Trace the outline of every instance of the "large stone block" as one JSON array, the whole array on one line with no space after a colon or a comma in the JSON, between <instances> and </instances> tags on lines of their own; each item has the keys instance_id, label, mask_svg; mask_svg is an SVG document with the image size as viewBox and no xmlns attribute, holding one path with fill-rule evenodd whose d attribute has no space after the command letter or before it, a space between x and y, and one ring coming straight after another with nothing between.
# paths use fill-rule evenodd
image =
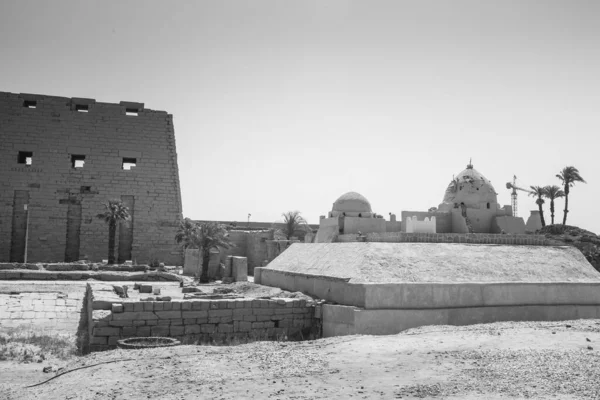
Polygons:
<instances>
[{"instance_id":1,"label":"large stone block","mask_svg":"<svg viewBox=\"0 0 600 400\"><path fill-rule=\"evenodd\" d=\"M201 265L200 253L199 249L186 249L185 252L183 274L187 276L195 276L199 274Z\"/></svg>"},{"instance_id":2,"label":"large stone block","mask_svg":"<svg viewBox=\"0 0 600 400\"><path fill-rule=\"evenodd\" d=\"M94 336L90 338L90 345L106 345L107 343L107 337L105 336Z\"/></svg>"},{"instance_id":3,"label":"large stone block","mask_svg":"<svg viewBox=\"0 0 600 400\"><path fill-rule=\"evenodd\" d=\"M170 336L180 336L184 335L185 330L184 326L171 326L169 332L170 332Z\"/></svg>"},{"instance_id":4,"label":"large stone block","mask_svg":"<svg viewBox=\"0 0 600 400\"><path fill-rule=\"evenodd\" d=\"M246 257L232 257L232 276L235 281L240 281L244 282L248 280L248 263Z\"/></svg>"},{"instance_id":5,"label":"large stone block","mask_svg":"<svg viewBox=\"0 0 600 400\"><path fill-rule=\"evenodd\" d=\"M232 275L232 270L233 256L227 256L225 260L224 266L223 277L231 277Z\"/></svg>"},{"instance_id":6,"label":"large stone block","mask_svg":"<svg viewBox=\"0 0 600 400\"><path fill-rule=\"evenodd\" d=\"M178 319L182 318L182 314L181 311L155 311L154 314L160 319Z\"/></svg>"},{"instance_id":7,"label":"large stone block","mask_svg":"<svg viewBox=\"0 0 600 400\"><path fill-rule=\"evenodd\" d=\"M214 324L203 324L200 326L202 334L203 333L214 333L216 329L216 325Z\"/></svg>"},{"instance_id":8,"label":"large stone block","mask_svg":"<svg viewBox=\"0 0 600 400\"><path fill-rule=\"evenodd\" d=\"M169 336L170 332L170 327L168 326L153 326L151 329L151 336Z\"/></svg>"},{"instance_id":9,"label":"large stone block","mask_svg":"<svg viewBox=\"0 0 600 400\"><path fill-rule=\"evenodd\" d=\"M118 336L120 333L120 328L116 327L94 327L93 330L93 336Z\"/></svg>"},{"instance_id":10,"label":"large stone block","mask_svg":"<svg viewBox=\"0 0 600 400\"><path fill-rule=\"evenodd\" d=\"M194 325L184 325L184 331L186 335L191 334L196 334L201 332L200 325L196 325L198 324Z\"/></svg>"},{"instance_id":11,"label":"large stone block","mask_svg":"<svg viewBox=\"0 0 600 400\"><path fill-rule=\"evenodd\" d=\"M195 311L182 311L181 314L181 318L185 319L189 319L202 318L208 317L208 310L197 310Z\"/></svg>"},{"instance_id":12,"label":"large stone block","mask_svg":"<svg viewBox=\"0 0 600 400\"><path fill-rule=\"evenodd\" d=\"M137 329L136 336L141 337L146 337L150 336L151 332L151 327L149 326L138 326Z\"/></svg>"},{"instance_id":13,"label":"large stone block","mask_svg":"<svg viewBox=\"0 0 600 400\"><path fill-rule=\"evenodd\" d=\"M141 312L129 312L117 314L112 314L112 320L154 320L159 319L155 313L147 311Z\"/></svg>"},{"instance_id":14,"label":"large stone block","mask_svg":"<svg viewBox=\"0 0 600 400\"><path fill-rule=\"evenodd\" d=\"M231 317L233 314L234 309L218 309L216 310L209 310L208 315L210 317L223 317L227 316Z\"/></svg>"}]
</instances>

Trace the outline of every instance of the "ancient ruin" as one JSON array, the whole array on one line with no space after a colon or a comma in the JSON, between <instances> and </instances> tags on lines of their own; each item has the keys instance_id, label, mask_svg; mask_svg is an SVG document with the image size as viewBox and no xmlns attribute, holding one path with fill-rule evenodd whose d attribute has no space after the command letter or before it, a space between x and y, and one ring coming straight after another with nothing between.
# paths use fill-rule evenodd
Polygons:
<instances>
[{"instance_id":1,"label":"ancient ruin","mask_svg":"<svg viewBox=\"0 0 600 400\"><path fill-rule=\"evenodd\" d=\"M147 109L143 103L123 102L117 104L103 103L90 99L0 92L0 126L1 183L0 202L4 205L0 211L0 261L21 262L40 262L75 261L81 259L100 261L107 258L107 226L95 217L102 209L102 204L111 199L121 199L129 209L132 218L117 229L117 250L119 263L129 260L145 263L157 260L170 264L181 264L182 254L173 239L182 210L173 122L173 117L166 112Z\"/></svg>"}]
</instances>

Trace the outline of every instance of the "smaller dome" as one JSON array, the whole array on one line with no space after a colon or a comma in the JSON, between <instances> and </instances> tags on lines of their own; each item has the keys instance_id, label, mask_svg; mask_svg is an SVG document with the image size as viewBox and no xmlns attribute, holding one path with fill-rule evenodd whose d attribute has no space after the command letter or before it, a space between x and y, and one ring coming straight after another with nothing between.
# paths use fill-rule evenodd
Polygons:
<instances>
[{"instance_id":1,"label":"smaller dome","mask_svg":"<svg viewBox=\"0 0 600 400\"><path fill-rule=\"evenodd\" d=\"M353 213L372 213L371 206L369 202L365 197L360 194L356 192L348 192L341 196L334 202L332 210L333 212L346 213L350 212Z\"/></svg>"}]
</instances>

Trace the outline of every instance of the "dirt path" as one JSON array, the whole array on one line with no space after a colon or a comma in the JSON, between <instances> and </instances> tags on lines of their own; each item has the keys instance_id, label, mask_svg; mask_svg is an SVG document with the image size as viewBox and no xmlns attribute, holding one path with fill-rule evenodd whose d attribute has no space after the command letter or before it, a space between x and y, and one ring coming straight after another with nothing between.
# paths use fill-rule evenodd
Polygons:
<instances>
[{"instance_id":1,"label":"dirt path","mask_svg":"<svg viewBox=\"0 0 600 400\"><path fill-rule=\"evenodd\" d=\"M42 381L52 376L43 373L18 375L18 369L32 369L31 365L10 365L13 373L5 375L10 363L0 363L0 398L10 399L201 399L390 399L394 398L495 399L514 398L559 399L587 399L600 398L600 320L581 320L566 322L538 323L502 323L464 327L434 326L410 330L398 335L384 336L352 336L324 339L311 342L264 342L228 347L181 346L176 348L135 351L118 350L94 354L73 360L65 365L67 370L109 361L116 361L68 373L38 387L25 389L24 385ZM46 364L37 364L38 371Z\"/></svg>"}]
</instances>

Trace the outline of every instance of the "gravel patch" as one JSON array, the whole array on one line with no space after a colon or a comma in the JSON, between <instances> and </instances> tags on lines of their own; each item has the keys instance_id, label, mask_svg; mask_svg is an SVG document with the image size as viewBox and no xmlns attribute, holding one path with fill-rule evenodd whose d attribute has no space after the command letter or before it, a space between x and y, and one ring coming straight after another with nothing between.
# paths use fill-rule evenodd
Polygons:
<instances>
[{"instance_id":1,"label":"gravel patch","mask_svg":"<svg viewBox=\"0 0 600 400\"><path fill-rule=\"evenodd\" d=\"M598 352L589 350L569 351L535 350L507 350L499 351L478 351L464 352L455 354L456 360L461 360L471 366L463 369L445 388L465 392L481 391L489 393L503 394L513 397L523 397L527 398L551 395L563 396L568 395L588 399L600 399L600 356Z\"/></svg>"}]
</instances>

